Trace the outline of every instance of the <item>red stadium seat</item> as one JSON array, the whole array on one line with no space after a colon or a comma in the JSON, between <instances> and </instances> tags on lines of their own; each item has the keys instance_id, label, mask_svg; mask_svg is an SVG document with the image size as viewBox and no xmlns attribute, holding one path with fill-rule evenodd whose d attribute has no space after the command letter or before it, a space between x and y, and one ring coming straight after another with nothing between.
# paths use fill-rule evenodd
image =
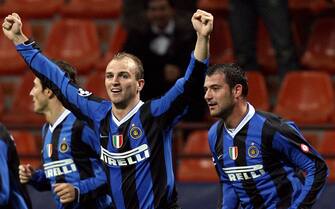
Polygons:
<instances>
[{"instance_id":1,"label":"red stadium seat","mask_svg":"<svg viewBox=\"0 0 335 209\"><path fill-rule=\"evenodd\" d=\"M322 155L323 154L335 155L335 131L325 131L323 135L321 142L320 140L319 151Z\"/></svg>"},{"instance_id":2,"label":"red stadium seat","mask_svg":"<svg viewBox=\"0 0 335 209\"><path fill-rule=\"evenodd\" d=\"M21 17L30 18L45 18L50 17L56 14L64 3L64 0L6 0L4 4L0 8L0 15L2 16L10 14L14 12L18 13Z\"/></svg>"},{"instance_id":3,"label":"red stadium seat","mask_svg":"<svg viewBox=\"0 0 335 209\"><path fill-rule=\"evenodd\" d=\"M213 163L210 156L210 151L208 143L208 137L207 130L203 130L199 131L195 131L190 134L188 138L184 149L182 154L195 155L208 155L208 157L197 157L196 159L192 158L184 158L180 159L179 163L178 172L178 180L185 182L218 182L218 177Z\"/></svg>"},{"instance_id":4,"label":"red stadium seat","mask_svg":"<svg viewBox=\"0 0 335 209\"><path fill-rule=\"evenodd\" d=\"M109 44L107 53L104 56L97 64L96 67L99 71L105 71L106 67L109 62L113 57L113 56L119 52L123 49L123 46L127 38L127 32L120 22L118 22L115 27L111 38Z\"/></svg>"},{"instance_id":5,"label":"red stadium seat","mask_svg":"<svg viewBox=\"0 0 335 209\"><path fill-rule=\"evenodd\" d=\"M218 13L227 12L228 10L228 0L199 0L197 3L197 7L206 11L208 11L214 13Z\"/></svg>"},{"instance_id":6,"label":"red stadium seat","mask_svg":"<svg viewBox=\"0 0 335 209\"><path fill-rule=\"evenodd\" d=\"M323 72L305 71L306 72L298 71L296 72L291 72L287 74L280 88L276 106L274 112L285 118L290 119L300 124L327 124L334 113L334 96L331 79L329 75Z\"/></svg>"},{"instance_id":7,"label":"red stadium seat","mask_svg":"<svg viewBox=\"0 0 335 209\"><path fill-rule=\"evenodd\" d=\"M310 11L319 12L329 7L328 2L325 0L290 0L289 3L289 9L294 10L306 10Z\"/></svg>"},{"instance_id":8,"label":"red stadium seat","mask_svg":"<svg viewBox=\"0 0 335 209\"><path fill-rule=\"evenodd\" d=\"M225 63L234 61L233 52L233 46L230 31L227 22L222 18L219 17L214 19L214 26L215 24L214 30L211 36L210 45L210 51L211 55L210 58L210 62L213 64Z\"/></svg>"},{"instance_id":9,"label":"red stadium seat","mask_svg":"<svg viewBox=\"0 0 335 209\"><path fill-rule=\"evenodd\" d=\"M18 131L14 130L16 131L11 131L11 133L14 139L16 146L17 151L20 158L21 164L30 164L35 168L39 167L41 163L40 158L41 158L40 153L41 153L39 145L40 144L37 139L31 132L27 131Z\"/></svg>"},{"instance_id":10,"label":"red stadium seat","mask_svg":"<svg viewBox=\"0 0 335 209\"><path fill-rule=\"evenodd\" d=\"M77 68L78 74L84 74L89 72L94 66L100 55L100 51L98 38L96 26L92 20L76 19L61 19L52 26L50 34L46 40L45 49L45 53L51 58L57 59L64 60L75 66Z\"/></svg>"},{"instance_id":11,"label":"red stadium seat","mask_svg":"<svg viewBox=\"0 0 335 209\"><path fill-rule=\"evenodd\" d=\"M335 183L335 160L327 159L326 158L326 163L328 167L329 171L329 175L327 180L328 180L329 183Z\"/></svg>"},{"instance_id":12,"label":"red stadium seat","mask_svg":"<svg viewBox=\"0 0 335 209\"><path fill-rule=\"evenodd\" d=\"M247 74L249 88L248 95L248 99L255 108L259 110L268 111L270 110L270 106L268 92L266 84L264 77L260 72L256 71L248 71Z\"/></svg>"},{"instance_id":13,"label":"red stadium seat","mask_svg":"<svg viewBox=\"0 0 335 209\"><path fill-rule=\"evenodd\" d=\"M309 37L307 48L301 60L302 64L311 69L326 71L331 73L335 73L335 43L334 39L335 35L335 18L320 18L315 21Z\"/></svg>"},{"instance_id":14,"label":"red stadium seat","mask_svg":"<svg viewBox=\"0 0 335 209\"><path fill-rule=\"evenodd\" d=\"M71 0L69 3L62 8L61 13L63 16L70 17L79 17L100 18L116 18L120 16L122 5L122 0L113 0L113 3L109 0Z\"/></svg>"},{"instance_id":15,"label":"red stadium seat","mask_svg":"<svg viewBox=\"0 0 335 209\"><path fill-rule=\"evenodd\" d=\"M6 38L2 32L0 34L0 63L4 63L0 66L0 74L1 76L8 75L15 75L23 73L27 66L23 59L21 57L17 52L15 47L13 43ZM29 22L28 21L24 21L23 30L28 36L31 36L32 32L31 26Z\"/></svg>"},{"instance_id":16,"label":"red stadium seat","mask_svg":"<svg viewBox=\"0 0 335 209\"><path fill-rule=\"evenodd\" d=\"M319 151L320 147L320 143L321 141L320 137L316 134L312 133L303 133L304 138L317 150Z\"/></svg>"},{"instance_id":17,"label":"red stadium seat","mask_svg":"<svg viewBox=\"0 0 335 209\"><path fill-rule=\"evenodd\" d=\"M10 110L3 115L2 120L6 125L13 126L41 127L44 120L42 116L34 113L33 109L33 105L32 98L29 94L33 86L33 82L34 76L31 72L27 72L21 79L21 83L17 88L13 97L13 103Z\"/></svg>"},{"instance_id":18,"label":"red stadium seat","mask_svg":"<svg viewBox=\"0 0 335 209\"><path fill-rule=\"evenodd\" d=\"M109 100L109 96L108 95L104 84L105 76L105 72L102 72L98 71L89 75L87 79L86 86L85 84L86 90L90 91L97 96Z\"/></svg>"}]
</instances>

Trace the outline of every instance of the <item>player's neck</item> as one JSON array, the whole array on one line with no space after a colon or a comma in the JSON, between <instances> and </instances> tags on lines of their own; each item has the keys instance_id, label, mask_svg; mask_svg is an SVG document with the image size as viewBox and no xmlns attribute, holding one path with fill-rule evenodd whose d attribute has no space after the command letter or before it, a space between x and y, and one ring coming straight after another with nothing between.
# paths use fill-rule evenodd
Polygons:
<instances>
[{"instance_id":1,"label":"player's neck","mask_svg":"<svg viewBox=\"0 0 335 209\"><path fill-rule=\"evenodd\" d=\"M136 99L131 102L127 105L125 106L114 104L113 104L112 108L112 112L115 117L119 120L121 120L140 102L140 98Z\"/></svg>"},{"instance_id":2,"label":"player's neck","mask_svg":"<svg viewBox=\"0 0 335 209\"><path fill-rule=\"evenodd\" d=\"M54 105L49 107L48 111L45 112L46 121L50 124L52 124L53 125L64 111L65 111L65 108L61 105Z\"/></svg>"},{"instance_id":3,"label":"player's neck","mask_svg":"<svg viewBox=\"0 0 335 209\"><path fill-rule=\"evenodd\" d=\"M240 123L247 114L248 112L248 103L244 101L241 101L236 104L231 114L227 119L225 122L227 128L231 129L235 129Z\"/></svg>"}]
</instances>

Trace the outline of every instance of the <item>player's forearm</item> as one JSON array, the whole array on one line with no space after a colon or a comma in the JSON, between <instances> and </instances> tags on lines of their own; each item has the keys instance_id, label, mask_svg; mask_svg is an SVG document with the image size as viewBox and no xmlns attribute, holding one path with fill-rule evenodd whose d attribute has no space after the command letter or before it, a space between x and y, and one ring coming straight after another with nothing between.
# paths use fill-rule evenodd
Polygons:
<instances>
[{"instance_id":1,"label":"player's forearm","mask_svg":"<svg viewBox=\"0 0 335 209\"><path fill-rule=\"evenodd\" d=\"M13 40L12 40L15 45L16 46L20 44L24 44L23 43L29 40L24 34L19 35L15 36Z\"/></svg>"},{"instance_id":2,"label":"player's forearm","mask_svg":"<svg viewBox=\"0 0 335 209\"><path fill-rule=\"evenodd\" d=\"M206 60L209 56L209 44L210 36L206 36L198 35L195 47L194 54L195 58L199 61L203 61Z\"/></svg>"}]
</instances>

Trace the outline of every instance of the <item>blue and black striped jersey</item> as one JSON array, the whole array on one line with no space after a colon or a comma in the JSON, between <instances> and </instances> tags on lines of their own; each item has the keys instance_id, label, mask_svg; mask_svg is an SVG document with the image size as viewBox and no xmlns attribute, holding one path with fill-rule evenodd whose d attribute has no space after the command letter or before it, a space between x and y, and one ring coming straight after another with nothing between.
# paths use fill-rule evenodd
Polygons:
<instances>
[{"instance_id":1,"label":"blue and black striped jersey","mask_svg":"<svg viewBox=\"0 0 335 209\"><path fill-rule=\"evenodd\" d=\"M117 209L164 209L177 207L177 195L175 189L175 180L173 172L172 159L172 128L186 112L190 104L202 98L203 83L208 61L202 62L197 61L192 54L190 63L184 77L177 80L176 84L161 98L148 101L144 103L140 102L121 122L113 119L111 102L97 97L86 91L70 83L58 67L47 59L33 44L22 44L17 46L17 50L23 57L37 77L48 82L49 88L53 90L66 108L72 111L79 118L83 119L100 135L101 145L101 159L106 166L110 185L110 193Z\"/></svg>"},{"instance_id":2,"label":"blue and black striped jersey","mask_svg":"<svg viewBox=\"0 0 335 209\"><path fill-rule=\"evenodd\" d=\"M215 123L211 128L209 132L209 142L213 157L220 179L222 186L222 193L218 208L227 209L233 209L238 208L239 204L245 209L282 209L311 208L325 184L328 170L324 161L314 148L308 144L297 127L292 121L287 121L269 113L255 111L249 103L248 113L235 130L230 130L226 128L222 120ZM305 175L301 175L304 171Z\"/></svg>"},{"instance_id":3,"label":"blue and black striped jersey","mask_svg":"<svg viewBox=\"0 0 335 209\"><path fill-rule=\"evenodd\" d=\"M111 204L111 198L107 195L108 189L107 178L102 165L99 159L99 153L94 151L99 147L96 142L97 135L83 122L79 120L71 113L66 109L53 126L45 124L43 128L43 136L44 142L42 151L43 165L43 169L37 170L32 177L30 183L39 190L50 190L53 184L58 183L71 183L78 190L78 196L74 202L70 204L62 204L58 196L54 193L52 193L58 209L92 209L90 208L102 209L109 208Z\"/></svg>"},{"instance_id":4,"label":"blue and black striped jersey","mask_svg":"<svg viewBox=\"0 0 335 209\"><path fill-rule=\"evenodd\" d=\"M0 208L11 209L27 209L31 208L31 205L29 197L23 185L20 183L18 167L20 163L15 146L14 142L7 129L1 124L0 125L0 185Z\"/></svg>"}]
</instances>

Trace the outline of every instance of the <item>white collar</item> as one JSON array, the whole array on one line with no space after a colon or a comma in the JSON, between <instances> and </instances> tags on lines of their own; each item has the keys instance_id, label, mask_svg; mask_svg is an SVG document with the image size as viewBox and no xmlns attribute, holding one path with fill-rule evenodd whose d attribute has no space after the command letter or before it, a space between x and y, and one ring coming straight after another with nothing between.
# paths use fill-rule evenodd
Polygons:
<instances>
[{"instance_id":1,"label":"white collar","mask_svg":"<svg viewBox=\"0 0 335 209\"><path fill-rule=\"evenodd\" d=\"M126 121L135 114L138 110L144 103L143 101L139 101L137 105L124 117L119 121L114 115L112 112L112 118L114 122L118 127Z\"/></svg>"},{"instance_id":2,"label":"white collar","mask_svg":"<svg viewBox=\"0 0 335 209\"><path fill-rule=\"evenodd\" d=\"M71 113L69 110L65 109L62 114L58 117L56 121L53 125L51 124L49 124L49 129L52 133L56 127Z\"/></svg>"},{"instance_id":3,"label":"white collar","mask_svg":"<svg viewBox=\"0 0 335 209\"><path fill-rule=\"evenodd\" d=\"M175 28L175 22L174 20L170 20L166 27L162 30L155 25L151 25L153 26L151 27L153 32L156 34L163 33L161 32L168 34L172 34Z\"/></svg>"},{"instance_id":4,"label":"white collar","mask_svg":"<svg viewBox=\"0 0 335 209\"><path fill-rule=\"evenodd\" d=\"M233 138L234 138L237 133L243 128L248 121L252 118L255 113L255 109L250 103L246 103L248 104L248 112L242 120L235 129L228 129L225 124L224 124L227 131L229 135Z\"/></svg>"}]
</instances>

